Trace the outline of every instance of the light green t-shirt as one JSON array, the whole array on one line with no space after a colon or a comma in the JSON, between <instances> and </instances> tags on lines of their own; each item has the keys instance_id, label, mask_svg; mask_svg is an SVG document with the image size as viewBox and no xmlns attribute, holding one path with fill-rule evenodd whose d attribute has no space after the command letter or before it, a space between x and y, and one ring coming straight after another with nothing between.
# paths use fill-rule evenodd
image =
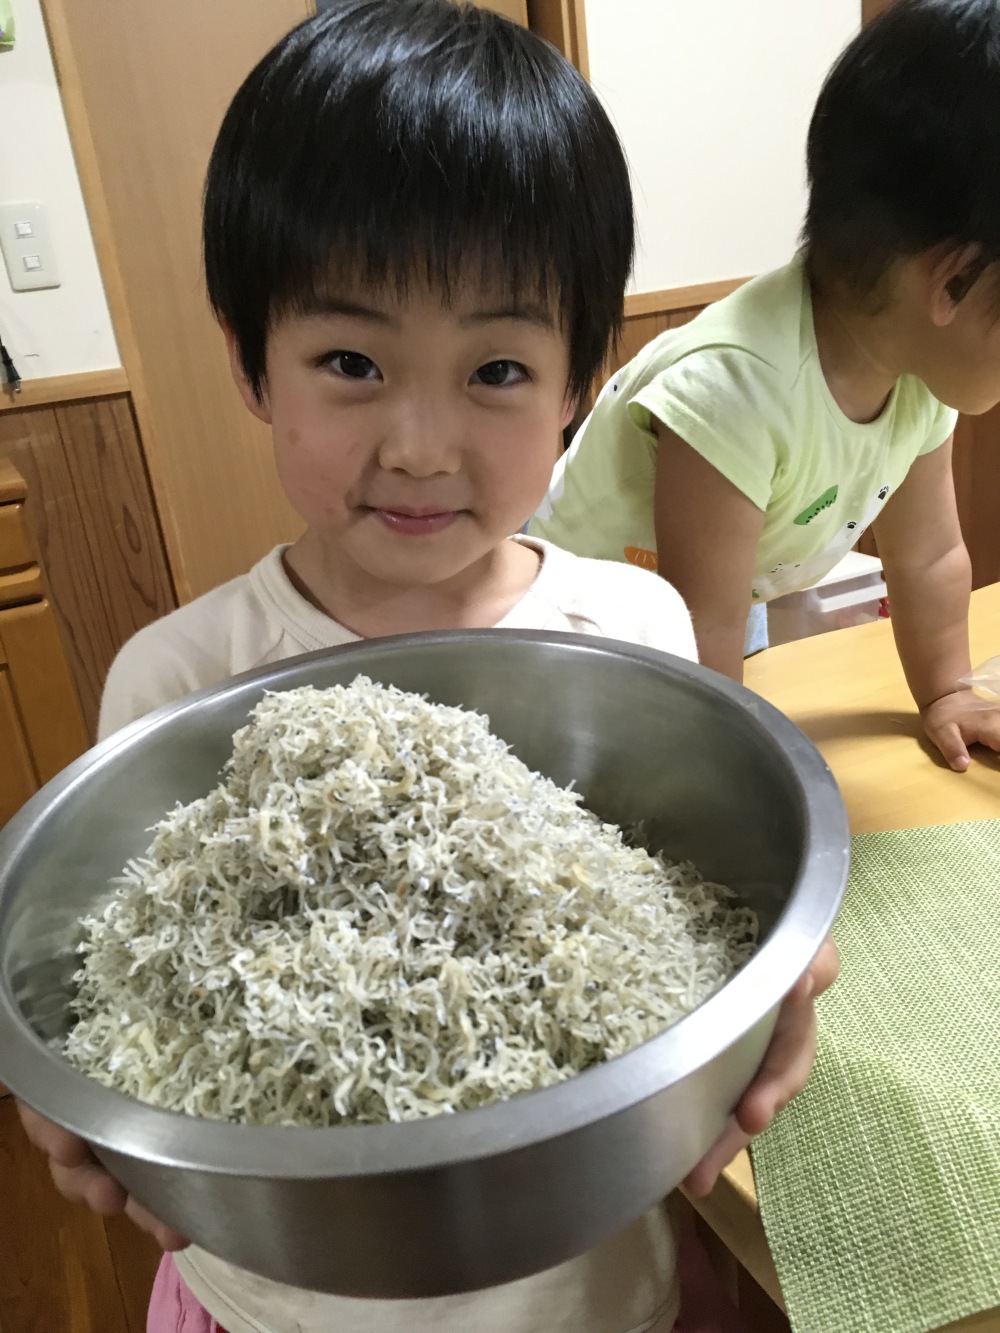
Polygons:
<instances>
[{"instance_id":1,"label":"light green t-shirt","mask_svg":"<svg viewBox=\"0 0 1000 1333\"><path fill-rule=\"evenodd\" d=\"M905 477L916 457L939 447L953 432L957 414L937 401L919 378L902 376L877 421L860 425L849 420L834 401L819 365L809 288L800 256L792 264L748 283L685 326L660 335L604 386L593 410L553 474L549 494L529 526L530 533L582 555L657 567L653 508L656 442L652 423L658 419L694 448L766 514L755 562L753 596L763 601L811 586L829 572L852 547Z\"/></svg>"}]
</instances>

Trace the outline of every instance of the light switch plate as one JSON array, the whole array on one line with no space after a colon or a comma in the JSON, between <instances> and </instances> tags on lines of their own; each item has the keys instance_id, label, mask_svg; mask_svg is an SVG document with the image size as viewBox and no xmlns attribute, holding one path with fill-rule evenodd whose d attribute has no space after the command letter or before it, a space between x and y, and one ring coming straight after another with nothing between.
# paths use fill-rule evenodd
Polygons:
<instances>
[{"instance_id":1,"label":"light switch plate","mask_svg":"<svg viewBox=\"0 0 1000 1333\"><path fill-rule=\"evenodd\" d=\"M61 286L61 282L51 242L47 215L43 204L37 201L0 204L0 243L10 284L14 291L36 290ZM18 234L26 230L25 225L18 226L25 223L30 232L27 236Z\"/></svg>"}]
</instances>

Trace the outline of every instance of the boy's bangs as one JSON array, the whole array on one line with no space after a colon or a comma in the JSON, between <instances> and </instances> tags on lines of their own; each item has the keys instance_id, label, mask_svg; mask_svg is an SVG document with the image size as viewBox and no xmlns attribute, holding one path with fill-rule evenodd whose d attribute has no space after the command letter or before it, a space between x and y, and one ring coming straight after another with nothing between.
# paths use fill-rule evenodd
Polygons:
<instances>
[{"instance_id":1,"label":"boy's bangs","mask_svg":"<svg viewBox=\"0 0 1000 1333\"><path fill-rule=\"evenodd\" d=\"M328 262L286 269L282 276L285 285L271 306L272 325L288 314L322 313L364 293L405 301L412 293L433 292L447 307L466 298L470 289L480 295L482 306L515 317L530 319L565 330L573 314L554 273L550 255L529 242L519 245L517 236L457 230L454 219L444 219L437 229L429 218L426 228L417 228L412 219L394 218L378 230L378 244L372 244L372 233L341 231L329 239Z\"/></svg>"},{"instance_id":2,"label":"boy's bangs","mask_svg":"<svg viewBox=\"0 0 1000 1333\"><path fill-rule=\"evenodd\" d=\"M416 282L453 297L459 284L472 280L513 306L542 303L570 340L570 393L584 393L620 323L633 242L631 201L622 149L600 105L578 72L539 39L486 11L427 0L389 5L362 0L343 0L334 10L295 29L252 73L229 108L214 150L205 200L205 261L212 306L234 329L249 380L259 393L264 381L266 330L285 312L310 309L348 283L404 293Z\"/></svg>"},{"instance_id":3,"label":"boy's bangs","mask_svg":"<svg viewBox=\"0 0 1000 1333\"><path fill-rule=\"evenodd\" d=\"M460 284L473 282L510 306L543 304L568 331L574 321L573 298L586 285L570 216L578 186L571 163L550 127L524 122L531 109L508 96L503 120L491 117L478 101L496 98L494 89L452 86L446 77L439 80L415 115L409 88L397 89L392 78L353 120L350 142L342 141L334 117L323 136L329 152L318 162L313 154L316 128L297 153L289 151L276 186L299 206L278 210L284 233L270 246L272 317L289 310L302 310L351 284L405 295L414 284L431 288L450 301ZM356 170L343 171L344 161L356 162Z\"/></svg>"}]
</instances>

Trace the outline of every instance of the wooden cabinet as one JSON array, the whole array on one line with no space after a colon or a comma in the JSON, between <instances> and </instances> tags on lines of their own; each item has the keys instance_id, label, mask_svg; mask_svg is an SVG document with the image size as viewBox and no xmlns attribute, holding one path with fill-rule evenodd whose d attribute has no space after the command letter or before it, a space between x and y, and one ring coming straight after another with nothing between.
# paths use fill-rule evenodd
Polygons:
<instances>
[{"instance_id":1,"label":"wooden cabinet","mask_svg":"<svg viewBox=\"0 0 1000 1333\"><path fill-rule=\"evenodd\" d=\"M45 598L42 578L24 522L25 482L11 464L0 458L0 824L4 823L35 791L87 748L88 739L50 604Z\"/></svg>"},{"instance_id":2,"label":"wooden cabinet","mask_svg":"<svg viewBox=\"0 0 1000 1333\"><path fill-rule=\"evenodd\" d=\"M158 1259L157 1247L123 1218L102 1219L62 1199L53 1189L42 1155L29 1146L18 1122L13 1100L0 1085L0 1168L4 1205L0 1210L0 1333L143 1333L149 1289ZM0 456L0 824L4 823L35 791L87 748L88 736L24 515L27 486L12 464Z\"/></svg>"}]
</instances>

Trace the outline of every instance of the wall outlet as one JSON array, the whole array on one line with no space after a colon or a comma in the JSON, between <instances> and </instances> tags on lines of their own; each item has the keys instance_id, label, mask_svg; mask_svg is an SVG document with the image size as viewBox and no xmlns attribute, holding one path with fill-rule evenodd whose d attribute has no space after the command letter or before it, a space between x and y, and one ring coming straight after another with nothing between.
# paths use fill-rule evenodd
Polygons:
<instances>
[{"instance_id":1,"label":"wall outlet","mask_svg":"<svg viewBox=\"0 0 1000 1333\"><path fill-rule=\"evenodd\" d=\"M36 290L61 286L61 282L51 242L46 210L39 201L0 204L0 244L11 287L15 291Z\"/></svg>"}]
</instances>

